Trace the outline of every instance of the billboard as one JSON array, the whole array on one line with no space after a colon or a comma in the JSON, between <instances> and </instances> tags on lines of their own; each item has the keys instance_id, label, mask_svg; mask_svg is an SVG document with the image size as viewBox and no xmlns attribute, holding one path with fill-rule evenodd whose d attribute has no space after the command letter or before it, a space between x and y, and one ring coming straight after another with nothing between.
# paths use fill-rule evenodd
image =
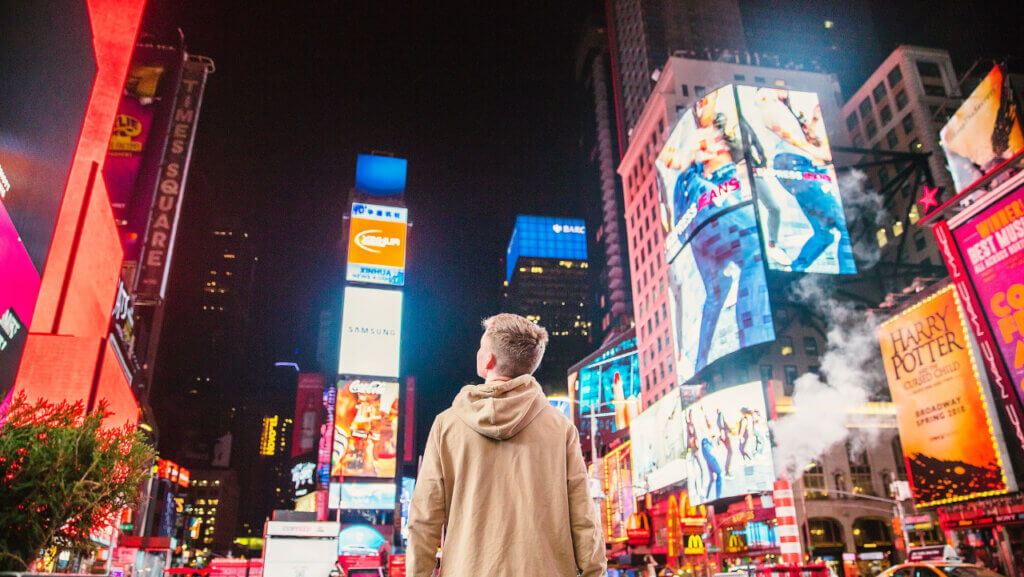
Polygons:
<instances>
[{"instance_id":1,"label":"billboard","mask_svg":"<svg viewBox=\"0 0 1024 577\"><path fill-rule=\"evenodd\" d=\"M774 340L775 336L764 267L753 206L748 203L711 219L689 239L668 266L670 316L676 349L675 365L679 384L684 383L713 361L742 348Z\"/></svg>"},{"instance_id":2,"label":"billboard","mask_svg":"<svg viewBox=\"0 0 1024 577\"><path fill-rule=\"evenodd\" d=\"M365 483L341 482L337 492L338 498L337 502L330 504L331 508L354 510L365 510L376 509L391 510L395 509L396 487L393 483Z\"/></svg>"},{"instance_id":3,"label":"billboard","mask_svg":"<svg viewBox=\"0 0 1024 577\"><path fill-rule=\"evenodd\" d=\"M940 139L957 192L961 192L971 184L1002 163L1024 149L1024 141L1017 102L1011 88L1010 79L1001 66L997 65L987 75L940 131Z\"/></svg>"},{"instance_id":4,"label":"billboard","mask_svg":"<svg viewBox=\"0 0 1024 577\"><path fill-rule=\"evenodd\" d=\"M357 158L355 181L355 186L357 190L373 196L392 196L402 194L405 190L407 171L407 159L375 155L359 154Z\"/></svg>"},{"instance_id":5,"label":"billboard","mask_svg":"<svg viewBox=\"0 0 1024 577\"><path fill-rule=\"evenodd\" d=\"M400 505L400 534L403 540L408 540L409 536L408 529L408 523L411 501L415 487L415 478L403 477L401 480Z\"/></svg>"},{"instance_id":6,"label":"billboard","mask_svg":"<svg viewBox=\"0 0 1024 577\"><path fill-rule=\"evenodd\" d=\"M773 88L739 86L736 90L744 128L748 163L752 173L764 236L765 257L770 268L776 270L813 273L840 274L856 274L849 234L828 139L817 94Z\"/></svg>"},{"instance_id":7,"label":"billboard","mask_svg":"<svg viewBox=\"0 0 1024 577\"><path fill-rule=\"evenodd\" d=\"M951 232L962 255L967 275L974 287L981 308L991 327L993 339L1018 397L1024 399L1024 188L1018 188L986 208Z\"/></svg>"},{"instance_id":8,"label":"billboard","mask_svg":"<svg viewBox=\"0 0 1024 577\"><path fill-rule=\"evenodd\" d=\"M315 473L316 469L316 463L309 461L300 461L294 463L290 470L292 485L293 483L293 495L297 498L310 494L316 487Z\"/></svg>"},{"instance_id":9,"label":"billboard","mask_svg":"<svg viewBox=\"0 0 1024 577\"><path fill-rule=\"evenodd\" d=\"M635 498L686 479L685 449L684 440L685 427L679 389L676 388L667 393L664 397L652 404L632 421L630 429L631 442L633 491Z\"/></svg>"},{"instance_id":10,"label":"billboard","mask_svg":"<svg viewBox=\"0 0 1024 577\"><path fill-rule=\"evenodd\" d=\"M340 343L339 374L384 377L397 377L399 372L399 361L402 303L402 292L395 290L373 289L349 286L345 288Z\"/></svg>"},{"instance_id":11,"label":"billboard","mask_svg":"<svg viewBox=\"0 0 1024 577\"><path fill-rule=\"evenodd\" d=\"M655 161L661 198L661 211L662 223L668 233L666 239L666 261L672 261L683 246L708 219L751 198L751 191L747 175L739 119L732 85L726 86L703 97L680 117Z\"/></svg>"},{"instance_id":12,"label":"billboard","mask_svg":"<svg viewBox=\"0 0 1024 577\"><path fill-rule=\"evenodd\" d=\"M395 476L398 435L398 415L399 389L397 381L361 380L339 381L336 402L334 440L332 454L332 477L369 477L388 478Z\"/></svg>"},{"instance_id":13,"label":"billboard","mask_svg":"<svg viewBox=\"0 0 1024 577\"><path fill-rule=\"evenodd\" d=\"M628 441L606 454L604 458L604 490L606 497L604 504L605 524L605 538L607 542L614 543L626 541L628 520L636 511L631 468L631 445Z\"/></svg>"},{"instance_id":14,"label":"billboard","mask_svg":"<svg viewBox=\"0 0 1024 577\"><path fill-rule=\"evenodd\" d=\"M292 458L313 453L317 448L322 400L322 396L324 389L324 379L322 375L315 373L299 373L298 378L296 400L296 409L294 423L291 454Z\"/></svg>"},{"instance_id":15,"label":"billboard","mask_svg":"<svg viewBox=\"0 0 1024 577\"><path fill-rule=\"evenodd\" d=\"M639 359L635 337L619 343L579 369L577 398L582 422L590 412L615 412L615 418L602 418L598 420L598 435L607 432L615 432L629 426L630 421L639 414L640 406L641 382L639 371Z\"/></svg>"},{"instance_id":16,"label":"billboard","mask_svg":"<svg viewBox=\"0 0 1024 577\"><path fill-rule=\"evenodd\" d=\"M4 279L0 286L0 401L4 397L9 389L13 386L22 352L24 348L30 323L35 306L40 284L40 278L5 208L2 200L0 200L0 275Z\"/></svg>"},{"instance_id":17,"label":"billboard","mask_svg":"<svg viewBox=\"0 0 1024 577\"><path fill-rule=\"evenodd\" d=\"M352 281L397 286L404 286L407 222L407 208L360 203L352 203L346 280Z\"/></svg>"},{"instance_id":18,"label":"billboard","mask_svg":"<svg viewBox=\"0 0 1024 577\"><path fill-rule=\"evenodd\" d=\"M524 215L517 215L512 235L506 253L506 281L510 281L519 257L528 257L579 260L587 260L587 238L585 222L581 219Z\"/></svg>"},{"instance_id":19,"label":"billboard","mask_svg":"<svg viewBox=\"0 0 1024 577\"><path fill-rule=\"evenodd\" d=\"M994 429L989 400L983 387L972 345L965 331L962 312L952 284L882 324L878 329L881 352L891 393L897 412L897 422L913 495L918 506L931 506L1004 493L1016 489L1008 471L1000 432Z\"/></svg>"},{"instance_id":20,"label":"billboard","mask_svg":"<svg viewBox=\"0 0 1024 577\"><path fill-rule=\"evenodd\" d=\"M692 505L706 504L721 499L754 493L772 491L775 479L774 465L770 440L764 391L760 382L752 382L723 389L707 395L684 410L687 480L687 490Z\"/></svg>"}]
</instances>

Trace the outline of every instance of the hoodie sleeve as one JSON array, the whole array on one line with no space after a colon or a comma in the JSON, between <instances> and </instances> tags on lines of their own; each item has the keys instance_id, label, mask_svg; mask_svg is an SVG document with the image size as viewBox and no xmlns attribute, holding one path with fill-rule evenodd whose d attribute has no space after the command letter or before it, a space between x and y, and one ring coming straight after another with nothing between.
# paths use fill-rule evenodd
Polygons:
<instances>
[{"instance_id":1,"label":"hoodie sleeve","mask_svg":"<svg viewBox=\"0 0 1024 577\"><path fill-rule=\"evenodd\" d=\"M410 506L408 525L409 538L407 547L406 570L408 577L430 577L436 565L436 554L441 541L442 528L446 521L445 490L440 454L440 445L437 420L435 420L428 437L421 467Z\"/></svg>"},{"instance_id":2,"label":"hoodie sleeve","mask_svg":"<svg viewBox=\"0 0 1024 577\"><path fill-rule=\"evenodd\" d=\"M589 493L589 476L582 456L578 432L575 427L570 427L566 447L567 471L567 484L571 527L575 559L581 577L602 577L606 571L605 545L601 527L597 518L596 506Z\"/></svg>"}]
</instances>

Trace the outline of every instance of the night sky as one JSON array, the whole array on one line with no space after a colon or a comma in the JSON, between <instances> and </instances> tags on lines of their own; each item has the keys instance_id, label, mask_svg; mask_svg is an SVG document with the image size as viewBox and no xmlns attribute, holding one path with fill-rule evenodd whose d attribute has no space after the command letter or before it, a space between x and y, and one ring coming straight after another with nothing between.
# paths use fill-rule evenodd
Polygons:
<instances>
[{"instance_id":1,"label":"night sky","mask_svg":"<svg viewBox=\"0 0 1024 577\"><path fill-rule=\"evenodd\" d=\"M189 256L202 250L199 234L206 215L220 212L245 218L260 247L256 302L258 329L249 338L261 351L260 363L308 356L316 347L317 318L338 285L343 205L353 181L356 154L379 150L410 159L406 200L414 226L410 232L403 353L404 372L417 377L419 443L435 414L449 404L459 386L474 379L479 320L499 310L504 252L516 213L582 216L599 197L579 135L592 124L592 105L574 79L575 44L588 17L603 15L603 2L576 0L549 2L326 2L230 3L205 0L150 0L142 29L166 40L180 26L189 51L214 58L217 68L207 85L184 205L177 267L187 266ZM898 42L950 48L959 65L969 64L977 54L1004 54L1014 35L1005 26L995 35L996 10L981 16L965 2L861 2L845 18L860 21L853 29L867 31L863 50L845 51L838 59L844 92L848 95ZM798 8L803 3L741 0L752 48L779 52L797 44L780 23L795 29L821 25L817 14ZM970 40L965 31L977 31L980 40Z\"/></svg>"}]
</instances>

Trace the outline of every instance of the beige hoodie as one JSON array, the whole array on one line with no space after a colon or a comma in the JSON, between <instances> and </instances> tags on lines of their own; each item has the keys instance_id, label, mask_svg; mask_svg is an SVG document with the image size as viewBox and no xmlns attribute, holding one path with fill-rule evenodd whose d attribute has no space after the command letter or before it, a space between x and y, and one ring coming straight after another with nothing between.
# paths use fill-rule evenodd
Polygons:
<instances>
[{"instance_id":1,"label":"beige hoodie","mask_svg":"<svg viewBox=\"0 0 1024 577\"><path fill-rule=\"evenodd\" d=\"M443 577L576 577L600 577L606 570L604 542L594 504L588 493L588 477L575 427L558 411L549 405L538 383L528 374L505 382L497 381L463 387L450 408L436 417L429 436L410 509L406 573L411 577L429 577L435 565L435 554L440 541L442 526L446 526L441 573Z\"/></svg>"}]
</instances>

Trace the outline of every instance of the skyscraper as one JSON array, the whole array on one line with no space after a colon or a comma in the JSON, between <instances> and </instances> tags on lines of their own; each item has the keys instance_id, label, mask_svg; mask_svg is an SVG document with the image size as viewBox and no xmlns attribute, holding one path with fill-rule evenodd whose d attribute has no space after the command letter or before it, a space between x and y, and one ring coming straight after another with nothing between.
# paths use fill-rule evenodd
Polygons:
<instances>
[{"instance_id":1,"label":"skyscraper","mask_svg":"<svg viewBox=\"0 0 1024 577\"><path fill-rule=\"evenodd\" d=\"M589 280L586 244L586 227L581 219L518 215L507 252L506 277L502 311L521 315L546 328L550 338L544 358L536 374L538 381L549 390L562 391L568 369L592 349L592 323L589 319Z\"/></svg>"}]
</instances>

